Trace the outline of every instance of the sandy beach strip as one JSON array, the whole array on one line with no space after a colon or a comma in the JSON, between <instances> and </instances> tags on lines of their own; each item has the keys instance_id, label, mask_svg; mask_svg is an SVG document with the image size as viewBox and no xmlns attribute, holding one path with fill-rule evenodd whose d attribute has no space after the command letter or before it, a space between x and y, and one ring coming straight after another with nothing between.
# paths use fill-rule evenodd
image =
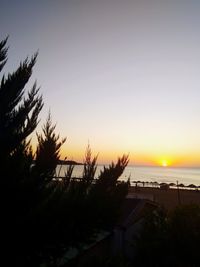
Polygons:
<instances>
[{"instance_id":1,"label":"sandy beach strip","mask_svg":"<svg viewBox=\"0 0 200 267\"><path fill-rule=\"evenodd\" d=\"M190 204L192 203L200 205L200 190L190 190L178 189L180 190L174 189L166 189L166 190L158 188L146 187L139 187L131 186L129 190L128 197L139 198L145 199L149 199L154 201L165 207L167 209L172 209L181 204Z\"/></svg>"}]
</instances>

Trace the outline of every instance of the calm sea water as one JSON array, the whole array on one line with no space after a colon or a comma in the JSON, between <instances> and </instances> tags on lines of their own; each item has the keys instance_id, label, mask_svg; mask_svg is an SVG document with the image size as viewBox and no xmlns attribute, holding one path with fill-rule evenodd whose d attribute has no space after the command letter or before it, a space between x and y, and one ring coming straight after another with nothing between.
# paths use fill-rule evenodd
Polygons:
<instances>
[{"instance_id":1,"label":"calm sea water","mask_svg":"<svg viewBox=\"0 0 200 267\"><path fill-rule=\"evenodd\" d=\"M166 183L176 183L178 180L178 183L182 183L185 185L194 184L200 186L200 168L185 168L153 167L143 167L127 166L124 172L120 178L120 180L127 180L130 176L130 180L133 185L133 181L158 182L161 183L163 182ZM76 165L73 172L73 177L81 177L81 175L83 171L83 166L79 165ZM57 175L60 176L64 176L67 166L58 166L57 169ZM103 165L98 165L96 173L97 178L99 174L101 169L103 169Z\"/></svg>"}]
</instances>

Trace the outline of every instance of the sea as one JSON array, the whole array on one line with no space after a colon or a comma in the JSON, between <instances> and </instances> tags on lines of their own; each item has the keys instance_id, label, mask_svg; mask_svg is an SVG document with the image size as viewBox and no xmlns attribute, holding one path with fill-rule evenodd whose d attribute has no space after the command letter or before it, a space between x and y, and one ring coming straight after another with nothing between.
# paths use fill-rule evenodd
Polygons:
<instances>
[{"instance_id":1,"label":"sea","mask_svg":"<svg viewBox=\"0 0 200 267\"><path fill-rule=\"evenodd\" d=\"M131 165L126 167L123 173L118 179L126 182L128 178L133 186L137 180L138 185L143 182L147 184L152 184L156 185L156 183L167 183L182 184L186 186L193 184L200 187L200 168L189 168L161 167L157 167L133 166ZM75 165L72 176L78 178L80 178L83 172L83 165ZM62 177L64 176L68 165L57 165L56 176ZM96 171L95 178L97 178L100 173L106 165L98 165Z\"/></svg>"}]
</instances>

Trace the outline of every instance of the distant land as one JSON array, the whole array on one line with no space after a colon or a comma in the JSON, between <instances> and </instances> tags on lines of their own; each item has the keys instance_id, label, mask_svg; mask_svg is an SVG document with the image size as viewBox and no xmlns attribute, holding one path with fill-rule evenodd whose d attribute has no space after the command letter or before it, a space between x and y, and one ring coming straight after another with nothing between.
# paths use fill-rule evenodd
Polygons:
<instances>
[{"instance_id":1,"label":"distant land","mask_svg":"<svg viewBox=\"0 0 200 267\"><path fill-rule=\"evenodd\" d=\"M78 162L71 160L59 160L58 164L63 165L83 165L83 163Z\"/></svg>"}]
</instances>

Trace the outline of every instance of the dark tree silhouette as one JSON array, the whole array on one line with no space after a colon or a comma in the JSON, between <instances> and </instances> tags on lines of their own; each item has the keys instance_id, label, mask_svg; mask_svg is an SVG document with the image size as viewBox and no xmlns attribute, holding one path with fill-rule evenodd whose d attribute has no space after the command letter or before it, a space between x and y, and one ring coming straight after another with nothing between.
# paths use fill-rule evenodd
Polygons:
<instances>
[{"instance_id":1,"label":"dark tree silhouette","mask_svg":"<svg viewBox=\"0 0 200 267\"><path fill-rule=\"evenodd\" d=\"M0 165L1 169L0 186L0 193L2 206L1 211L2 221L1 234L3 245L5 250L3 254L6 256L6 252L13 255L7 259L17 262L17 258L22 264L23 255L19 250L27 246L20 246L19 240L23 241L23 237L26 232L27 215L30 210L29 204L32 203L31 195L29 196L31 185L31 168L33 161L33 154L31 148L30 143L27 139L35 129L38 123L38 117L43 105L42 98L39 94L39 90L35 83L31 90L27 91L25 87L31 77L33 68L36 62L37 53L29 60L27 57L14 72L7 75L3 75L0 85ZM0 43L0 70L1 72L7 60L7 38Z\"/></svg>"},{"instance_id":2,"label":"dark tree silhouette","mask_svg":"<svg viewBox=\"0 0 200 267\"><path fill-rule=\"evenodd\" d=\"M98 182L97 182L99 186L102 186L108 190L113 187L117 183L118 179L122 174L129 161L128 159L128 155L124 155L120 158L118 158L118 160L116 164L115 165L112 161L111 165L108 166L110 167L104 167L104 168L103 172L102 170L99 176Z\"/></svg>"},{"instance_id":3,"label":"dark tree silhouette","mask_svg":"<svg viewBox=\"0 0 200 267\"><path fill-rule=\"evenodd\" d=\"M98 155L93 158L92 157L92 153L89 143L86 149L85 157L84 162L84 166L82 178L83 178L84 182L86 182L88 185L91 184L95 177L95 173L96 173L97 166L96 164Z\"/></svg>"},{"instance_id":4,"label":"dark tree silhouette","mask_svg":"<svg viewBox=\"0 0 200 267\"><path fill-rule=\"evenodd\" d=\"M90 194L91 201L93 209L92 213L98 227L107 229L112 228L113 224L115 223L118 216L119 208L120 204L128 193L129 181L125 182L121 181L120 183L119 179L128 163L129 162L128 155L124 155L118 159L116 165L112 162L108 167L104 167L99 176L95 184L92 188Z\"/></svg>"},{"instance_id":5,"label":"dark tree silhouette","mask_svg":"<svg viewBox=\"0 0 200 267\"><path fill-rule=\"evenodd\" d=\"M7 53L8 49L5 47L7 42L8 37L7 39L6 37L6 39L0 42L0 71L1 71L6 63L7 59Z\"/></svg>"},{"instance_id":6,"label":"dark tree silhouette","mask_svg":"<svg viewBox=\"0 0 200 267\"><path fill-rule=\"evenodd\" d=\"M5 168L9 163L9 161L16 157L15 155L21 149L22 143L26 148L26 140L29 135L34 131L38 123L38 115L41 110L43 105L42 101L42 97L38 95L38 89L35 83L30 91L25 95L25 87L28 81L32 74L32 70L35 64L37 56L37 52L30 60L27 58L22 62L16 71L11 74L8 74L6 78L4 74L1 80L0 89L0 162L6 171L7 175L10 168ZM0 69L2 69L6 62L7 56L7 49L6 47L7 39L6 39L0 43ZM11 175L12 175L13 170L12 168Z\"/></svg>"},{"instance_id":7,"label":"dark tree silhouette","mask_svg":"<svg viewBox=\"0 0 200 267\"><path fill-rule=\"evenodd\" d=\"M38 266L44 262L46 267L49 260L51 265L53 259L55 260L52 266L56 266L55 262L59 256L71 245L76 245L82 241L89 240L95 232L104 228L109 230L115 221L120 204L128 191L128 183L117 181L128 163L128 156L120 157L116 164L113 163L102 171L96 181L95 177L97 156L93 158L90 147L86 149L82 179L76 180L72 178L73 166L68 169L66 175L62 181L54 177L57 164L59 163L60 149L65 140L60 138L55 132L55 127L49 114L41 135L37 133L38 143L35 155L33 154L29 138L38 124L38 116L43 106L42 98L35 83L30 91L26 92L26 86L32 73L37 57L37 53L29 60L28 58L23 61L15 72L2 77L0 87L0 157L1 175L0 179L1 213L1 241L3 245L3 253L8 261L8 266ZM7 62L7 38L0 43L0 72Z\"/></svg>"},{"instance_id":8,"label":"dark tree silhouette","mask_svg":"<svg viewBox=\"0 0 200 267\"><path fill-rule=\"evenodd\" d=\"M55 174L56 167L59 162L60 154L60 149L63 144L66 140L67 139L58 140L60 139L59 135L56 135L55 130L56 125L52 125L52 122L50 112L49 114L46 123L43 128L43 134L37 134L38 142L37 151L36 149L35 169L37 174L45 181L51 181Z\"/></svg>"}]
</instances>

